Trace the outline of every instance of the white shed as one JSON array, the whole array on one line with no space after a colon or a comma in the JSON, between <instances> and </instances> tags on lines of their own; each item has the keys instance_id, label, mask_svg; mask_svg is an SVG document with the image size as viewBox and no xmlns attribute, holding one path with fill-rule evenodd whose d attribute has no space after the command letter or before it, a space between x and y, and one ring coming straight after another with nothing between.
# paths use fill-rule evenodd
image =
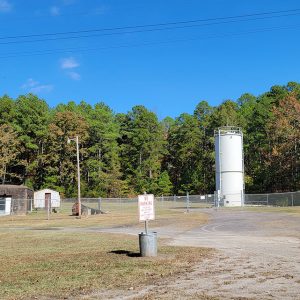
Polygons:
<instances>
[{"instance_id":1,"label":"white shed","mask_svg":"<svg viewBox=\"0 0 300 300\"><path fill-rule=\"evenodd\" d=\"M48 208L49 203L51 203L51 208L56 208L60 207L60 201L61 201L59 192L49 189L45 189L38 191L34 192L34 207L37 208Z\"/></svg>"}]
</instances>

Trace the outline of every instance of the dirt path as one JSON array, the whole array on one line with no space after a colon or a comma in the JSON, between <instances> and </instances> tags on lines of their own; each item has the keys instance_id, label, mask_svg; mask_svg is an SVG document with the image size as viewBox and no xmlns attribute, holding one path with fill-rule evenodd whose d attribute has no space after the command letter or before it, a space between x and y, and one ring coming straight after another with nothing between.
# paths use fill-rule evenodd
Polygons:
<instances>
[{"instance_id":1,"label":"dirt path","mask_svg":"<svg viewBox=\"0 0 300 300\"><path fill-rule=\"evenodd\" d=\"M205 212L211 216L211 222L207 225L183 232L175 228L155 228L160 237L171 238L169 245L211 247L217 249L216 255L196 266L192 272L180 276L174 280L161 282L155 286L149 286L141 290L122 291L118 294L96 294L85 299L182 299L300 299L300 217L291 214L277 213L260 213L244 211L206 209ZM107 229L101 231L133 234L138 234L138 229L132 228L121 228Z\"/></svg>"}]
</instances>

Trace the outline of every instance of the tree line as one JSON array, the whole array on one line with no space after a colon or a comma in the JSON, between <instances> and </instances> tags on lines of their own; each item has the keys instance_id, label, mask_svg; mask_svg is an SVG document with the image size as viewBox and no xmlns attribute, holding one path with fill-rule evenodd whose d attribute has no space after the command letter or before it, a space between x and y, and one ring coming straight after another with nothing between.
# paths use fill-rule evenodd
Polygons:
<instances>
[{"instance_id":1,"label":"tree line","mask_svg":"<svg viewBox=\"0 0 300 300\"><path fill-rule=\"evenodd\" d=\"M86 102L61 104L51 109L45 101L32 94L22 95L15 100L6 95L0 98L0 179L2 184L24 184L36 190L43 188L54 188L67 197L75 197L77 192L76 177L76 143L67 144L67 138L78 135L80 143L81 185L82 195L86 197L117 197L132 196L146 191L157 195L184 194L188 191L191 194L213 193L215 187L214 154L214 130L221 126L229 125L242 127L244 135L244 155L246 192L253 193L292 191L300 189L300 83L290 82L283 86L274 86L268 91L258 96L246 93L235 101L227 100L217 106L210 106L207 101L200 101L193 114L183 113L175 118L167 117L160 121L156 115L143 106L135 106L127 113L115 113L105 104L101 102L92 106Z\"/></svg>"}]
</instances>

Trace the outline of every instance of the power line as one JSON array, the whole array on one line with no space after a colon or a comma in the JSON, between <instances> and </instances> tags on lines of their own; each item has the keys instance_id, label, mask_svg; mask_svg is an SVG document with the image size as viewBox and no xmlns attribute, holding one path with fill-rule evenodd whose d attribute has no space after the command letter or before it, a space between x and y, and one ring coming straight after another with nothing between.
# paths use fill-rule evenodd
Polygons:
<instances>
[{"instance_id":1,"label":"power line","mask_svg":"<svg viewBox=\"0 0 300 300\"><path fill-rule=\"evenodd\" d=\"M290 26L283 26L264 28L248 31L236 33L228 34L218 34L207 36L201 37L197 37L185 39L168 40L166 41L148 42L133 44L128 44L112 46L105 47L83 48L56 49L50 50L39 51L17 52L9 54L6 56L0 56L0 59L29 56L46 55L61 53L66 53L81 52L105 50L112 49L129 48L145 46L150 46L168 44L180 42L180 43L185 42L199 40L204 40L208 39L230 37L234 37L252 34L265 32L269 32L279 30L300 29L300 24L296 25Z\"/></svg>"},{"instance_id":2,"label":"power line","mask_svg":"<svg viewBox=\"0 0 300 300\"><path fill-rule=\"evenodd\" d=\"M118 27L104 28L98 28L94 29L73 31L61 32L48 33L38 34L22 35L8 36L0 36L0 39L11 39L30 38L50 36L54 36L76 34L89 33L96 32L115 31L119 31L131 29L135 29L153 27L162 27L195 23L212 22L212 21L231 20L234 22L247 21L252 20L263 19L296 15L300 14L300 7L295 9L276 11L248 14L232 16L212 18L202 19L188 20L184 21L172 22L139 25ZM253 17L257 17L259 16L264 16L266 17L257 18L242 20L234 20L232 19L237 19ZM205 25L223 24L223 22L218 23L214 23L204 24ZM169 27L161 29L162 28L152 29L157 30L170 29ZM281 14L283 13L287 13L289 14L280 15L276 16L276 14ZM180 28L185 28L183 27L170 27L175 29ZM121 32L115 34L125 34ZM46 41L44 40L37 40L40 41ZM275 16L269 16L273 14ZM125 33L132 33L130 32L126 32ZM141 32L140 30L136 32Z\"/></svg>"},{"instance_id":3,"label":"power line","mask_svg":"<svg viewBox=\"0 0 300 300\"><path fill-rule=\"evenodd\" d=\"M107 33L101 34L95 34L85 35L61 37L49 38L34 40L16 41L4 42L0 42L0 45L17 44L32 43L49 41L66 40L86 38L105 36L128 34L148 32L162 31L195 27L199 27L215 25L232 23L257 20L264 19L281 17L299 15L300 13L300 12L298 13L290 14L275 16L260 17L248 19L238 20L234 20L218 22L213 23L201 24L196 24L180 26L160 28L156 28L137 30L130 31L114 32Z\"/></svg>"}]
</instances>

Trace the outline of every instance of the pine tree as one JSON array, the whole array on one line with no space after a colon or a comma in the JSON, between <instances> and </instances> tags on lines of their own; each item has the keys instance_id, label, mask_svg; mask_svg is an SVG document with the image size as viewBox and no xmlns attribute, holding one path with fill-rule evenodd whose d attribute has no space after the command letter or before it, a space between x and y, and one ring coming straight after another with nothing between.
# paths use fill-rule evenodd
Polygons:
<instances>
[{"instance_id":1,"label":"pine tree","mask_svg":"<svg viewBox=\"0 0 300 300\"><path fill-rule=\"evenodd\" d=\"M156 188L155 183L160 174L163 155L166 150L162 127L158 120L156 115L142 106L135 106L128 114L118 115L118 119L121 129L121 136L120 140L122 161L121 162L122 169L124 176L133 187L136 193L142 193L146 190L149 194Z\"/></svg>"}]
</instances>

